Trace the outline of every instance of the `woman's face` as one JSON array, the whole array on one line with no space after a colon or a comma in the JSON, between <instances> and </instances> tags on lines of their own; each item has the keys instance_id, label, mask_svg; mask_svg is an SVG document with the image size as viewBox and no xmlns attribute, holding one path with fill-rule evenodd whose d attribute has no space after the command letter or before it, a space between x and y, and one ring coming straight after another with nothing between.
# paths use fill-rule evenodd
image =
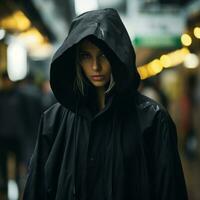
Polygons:
<instances>
[{"instance_id":1,"label":"woman's face","mask_svg":"<svg viewBox=\"0 0 200 200\"><path fill-rule=\"evenodd\" d=\"M90 82L96 87L103 87L109 82L111 74L111 66L108 60L102 51L96 46L91 42L88 40L83 40L80 45L79 54L79 61L80 65L83 70L84 73Z\"/></svg>"}]
</instances>

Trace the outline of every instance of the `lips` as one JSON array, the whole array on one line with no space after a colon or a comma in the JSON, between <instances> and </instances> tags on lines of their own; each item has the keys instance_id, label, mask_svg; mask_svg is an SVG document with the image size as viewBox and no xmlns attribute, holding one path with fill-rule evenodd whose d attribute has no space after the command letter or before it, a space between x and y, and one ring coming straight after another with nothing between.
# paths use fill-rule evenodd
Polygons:
<instances>
[{"instance_id":1,"label":"lips","mask_svg":"<svg viewBox=\"0 0 200 200\"><path fill-rule=\"evenodd\" d=\"M101 81L105 78L104 77L103 75L93 75L95 76L91 76L92 80L97 81Z\"/></svg>"}]
</instances>

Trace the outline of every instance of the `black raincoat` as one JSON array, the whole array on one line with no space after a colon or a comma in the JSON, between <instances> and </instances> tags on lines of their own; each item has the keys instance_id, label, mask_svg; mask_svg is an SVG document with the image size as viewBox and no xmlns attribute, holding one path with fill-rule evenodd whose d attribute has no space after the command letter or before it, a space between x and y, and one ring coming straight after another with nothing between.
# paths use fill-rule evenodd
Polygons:
<instances>
[{"instance_id":1,"label":"black raincoat","mask_svg":"<svg viewBox=\"0 0 200 200\"><path fill-rule=\"evenodd\" d=\"M117 12L113 8L94 11L89 11L75 18L65 41L55 54L51 64L51 73L50 80L53 91L59 103L50 108L42 115L36 147L32 158L24 195L24 200L71 200L75 199L84 200L186 200L187 196L181 164L177 148L177 139L175 126L166 110L159 104L137 92L140 79L135 66L135 53L126 30ZM84 97L74 91L76 44L89 35L93 39L95 44L103 49L111 64L113 76L116 84L113 90L106 95L106 104L104 109L98 113L94 108L95 97L93 87L88 85Z\"/></svg>"}]
</instances>

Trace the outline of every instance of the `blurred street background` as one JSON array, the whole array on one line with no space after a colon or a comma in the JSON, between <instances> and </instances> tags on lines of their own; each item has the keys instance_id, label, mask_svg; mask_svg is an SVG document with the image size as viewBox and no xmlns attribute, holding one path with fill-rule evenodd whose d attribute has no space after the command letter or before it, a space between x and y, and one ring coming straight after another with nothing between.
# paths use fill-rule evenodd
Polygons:
<instances>
[{"instance_id":1,"label":"blurred street background","mask_svg":"<svg viewBox=\"0 0 200 200\"><path fill-rule=\"evenodd\" d=\"M57 48L64 40L68 32L71 21L75 16L89 10L110 7L117 9L127 29L137 55L136 64L142 80L139 90L144 94L163 104L170 113L177 126L178 143L189 196L189 200L200 200L200 83L200 0L0 0L0 7L0 200L16 200L21 199L26 178L28 164L33 151L37 135L37 130L41 113L56 101L52 93L49 83L49 64L53 54Z\"/></svg>"}]
</instances>

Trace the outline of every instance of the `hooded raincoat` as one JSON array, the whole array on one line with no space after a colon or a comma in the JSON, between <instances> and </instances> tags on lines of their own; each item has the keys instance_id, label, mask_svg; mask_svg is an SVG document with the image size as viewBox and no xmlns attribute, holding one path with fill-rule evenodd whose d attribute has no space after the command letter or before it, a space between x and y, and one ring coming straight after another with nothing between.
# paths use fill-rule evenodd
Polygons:
<instances>
[{"instance_id":1,"label":"hooded raincoat","mask_svg":"<svg viewBox=\"0 0 200 200\"><path fill-rule=\"evenodd\" d=\"M30 169L24 194L24 200L94 200L186 200L187 196L181 164L177 148L176 128L168 113L163 107L152 100L140 94L137 90L140 80L135 64L135 53L127 32L117 12L112 9L103 9L85 13L75 18L72 23L68 36L54 56L51 65L50 83L53 91L59 103L54 105L43 113L40 124L37 142L31 161ZM95 108L95 101L94 88L90 85L86 86L85 94L81 95L74 90L76 50L76 45L88 36L99 48L103 49L111 64L115 85L113 89L107 94L105 108L99 112Z\"/></svg>"}]
</instances>

